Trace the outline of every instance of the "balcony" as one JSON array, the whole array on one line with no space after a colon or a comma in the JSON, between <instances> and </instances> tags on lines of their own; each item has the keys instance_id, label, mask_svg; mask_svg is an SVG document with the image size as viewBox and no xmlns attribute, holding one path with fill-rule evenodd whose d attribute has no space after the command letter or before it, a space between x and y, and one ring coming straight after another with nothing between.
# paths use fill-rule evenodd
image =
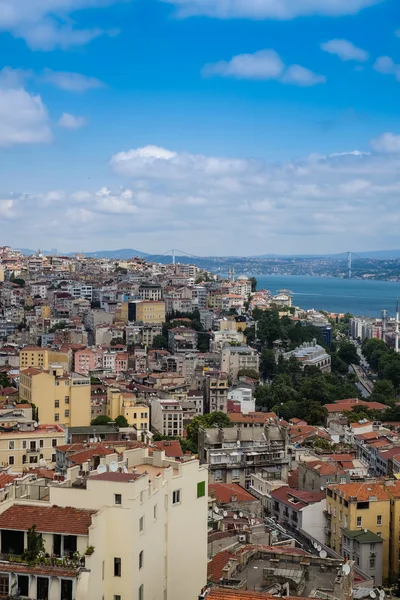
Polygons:
<instances>
[{"instance_id":1,"label":"balcony","mask_svg":"<svg viewBox=\"0 0 400 600\"><path fill-rule=\"evenodd\" d=\"M326 510L323 511L326 518L330 520L332 519L332 513Z\"/></svg>"},{"instance_id":2,"label":"balcony","mask_svg":"<svg viewBox=\"0 0 400 600\"><path fill-rule=\"evenodd\" d=\"M330 526L325 526L324 529L325 534L329 537L331 536L331 530Z\"/></svg>"},{"instance_id":3,"label":"balcony","mask_svg":"<svg viewBox=\"0 0 400 600\"><path fill-rule=\"evenodd\" d=\"M38 453L43 449L39 448L30 448L26 449L26 452L29 454L33 454Z\"/></svg>"}]
</instances>

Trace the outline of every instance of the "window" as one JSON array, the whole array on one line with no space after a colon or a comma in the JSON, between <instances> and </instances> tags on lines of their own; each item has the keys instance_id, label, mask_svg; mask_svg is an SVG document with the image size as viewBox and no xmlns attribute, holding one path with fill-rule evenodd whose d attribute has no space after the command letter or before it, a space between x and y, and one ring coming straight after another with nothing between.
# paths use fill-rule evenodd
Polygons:
<instances>
[{"instance_id":1,"label":"window","mask_svg":"<svg viewBox=\"0 0 400 600\"><path fill-rule=\"evenodd\" d=\"M17 585L21 596L28 596L29 594L29 576L27 575L18 575L18 583Z\"/></svg>"},{"instance_id":2,"label":"window","mask_svg":"<svg viewBox=\"0 0 400 600\"><path fill-rule=\"evenodd\" d=\"M55 408L59 408L59 400L55 400L55 404L54 402Z\"/></svg>"},{"instance_id":3,"label":"window","mask_svg":"<svg viewBox=\"0 0 400 600\"><path fill-rule=\"evenodd\" d=\"M339 521L342 521L342 511L339 511Z\"/></svg>"},{"instance_id":4,"label":"window","mask_svg":"<svg viewBox=\"0 0 400 600\"><path fill-rule=\"evenodd\" d=\"M340 477L340 484L346 484L346 477Z\"/></svg>"},{"instance_id":5,"label":"window","mask_svg":"<svg viewBox=\"0 0 400 600\"><path fill-rule=\"evenodd\" d=\"M144 600L144 586L142 583L139 588L138 599L139 600Z\"/></svg>"},{"instance_id":6,"label":"window","mask_svg":"<svg viewBox=\"0 0 400 600\"><path fill-rule=\"evenodd\" d=\"M30 456L30 461L29 459L30 464L37 464L38 462L38 456Z\"/></svg>"},{"instance_id":7,"label":"window","mask_svg":"<svg viewBox=\"0 0 400 600\"><path fill-rule=\"evenodd\" d=\"M220 469L216 469L214 473L214 481L222 481L222 470Z\"/></svg>"},{"instance_id":8,"label":"window","mask_svg":"<svg viewBox=\"0 0 400 600\"><path fill-rule=\"evenodd\" d=\"M44 440L42 439L40 440L39 441L39 447L42 448L44 447Z\"/></svg>"},{"instance_id":9,"label":"window","mask_svg":"<svg viewBox=\"0 0 400 600\"><path fill-rule=\"evenodd\" d=\"M181 500L181 491L180 489L178 490L173 491L172 498L172 503L173 505L178 504L180 504Z\"/></svg>"},{"instance_id":10,"label":"window","mask_svg":"<svg viewBox=\"0 0 400 600\"><path fill-rule=\"evenodd\" d=\"M139 521L139 531L142 532L144 531L144 516L142 516Z\"/></svg>"},{"instance_id":11,"label":"window","mask_svg":"<svg viewBox=\"0 0 400 600\"><path fill-rule=\"evenodd\" d=\"M70 415L70 411L69 410L65 410L65 417L69 417Z\"/></svg>"},{"instance_id":12,"label":"window","mask_svg":"<svg viewBox=\"0 0 400 600\"><path fill-rule=\"evenodd\" d=\"M197 485L197 498L204 497L205 495L205 481L201 482L200 481Z\"/></svg>"},{"instance_id":13,"label":"window","mask_svg":"<svg viewBox=\"0 0 400 600\"><path fill-rule=\"evenodd\" d=\"M371 552L375 552L376 547L375 543L371 543L370 546L370 550Z\"/></svg>"},{"instance_id":14,"label":"window","mask_svg":"<svg viewBox=\"0 0 400 600\"><path fill-rule=\"evenodd\" d=\"M369 563L369 567L370 569L374 569L375 567L375 558L370 558Z\"/></svg>"},{"instance_id":15,"label":"window","mask_svg":"<svg viewBox=\"0 0 400 600\"><path fill-rule=\"evenodd\" d=\"M362 518L363 517L359 516L357 518L357 527L361 527L362 525Z\"/></svg>"},{"instance_id":16,"label":"window","mask_svg":"<svg viewBox=\"0 0 400 600\"><path fill-rule=\"evenodd\" d=\"M52 439L52 447L56 447L57 445L57 439Z\"/></svg>"},{"instance_id":17,"label":"window","mask_svg":"<svg viewBox=\"0 0 400 600\"><path fill-rule=\"evenodd\" d=\"M121 558L114 557L114 576L117 577L121 577Z\"/></svg>"},{"instance_id":18,"label":"window","mask_svg":"<svg viewBox=\"0 0 400 600\"><path fill-rule=\"evenodd\" d=\"M382 525L382 515L378 515L377 518L377 525L380 526Z\"/></svg>"},{"instance_id":19,"label":"window","mask_svg":"<svg viewBox=\"0 0 400 600\"><path fill-rule=\"evenodd\" d=\"M120 494L114 494L114 500L115 504L120 505L122 504L122 495Z\"/></svg>"},{"instance_id":20,"label":"window","mask_svg":"<svg viewBox=\"0 0 400 600\"><path fill-rule=\"evenodd\" d=\"M22 463L25 464L27 463L27 456L25 455L23 455L22 459Z\"/></svg>"},{"instance_id":21,"label":"window","mask_svg":"<svg viewBox=\"0 0 400 600\"><path fill-rule=\"evenodd\" d=\"M26 449L27 445L27 441L25 440L23 440L22 443L22 448L25 449Z\"/></svg>"},{"instance_id":22,"label":"window","mask_svg":"<svg viewBox=\"0 0 400 600\"><path fill-rule=\"evenodd\" d=\"M15 456L9 456L9 457L8 461L9 465L13 465L15 464L14 457Z\"/></svg>"},{"instance_id":23,"label":"window","mask_svg":"<svg viewBox=\"0 0 400 600\"><path fill-rule=\"evenodd\" d=\"M14 450L15 446L15 442L13 441L9 441L9 448L10 450Z\"/></svg>"},{"instance_id":24,"label":"window","mask_svg":"<svg viewBox=\"0 0 400 600\"><path fill-rule=\"evenodd\" d=\"M114 600L121 600L121 595L114 595Z\"/></svg>"},{"instance_id":25,"label":"window","mask_svg":"<svg viewBox=\"0 0 400 600\"><path fill-rule=\"evenodd\" d=\"M55 422L59 422L59 413L55 413Z\"/></svg>"},{"instance_id":26,"label":"window","mask_svg":"<svg viewBox=\"0 0 400 600\"><path fill-rule=\"evenodd\" d=\"M240 479L240 469L232 469L232 481L236 481Z\"/></svg>"},{"instance_id":27,"label":"window","mask_svg":"<svg viewBox=\"0 0 400 600\"><path fill-rule=\"evenodd\" d=\"M56 461L56 454L52 454L51 457L51 462L55 463Z\"/></svg>"},{"instance_id":28,"label":"window","mask_svg":"<svg viewBox=\"0 0 400 600\"><path fill-rule=\"evenodd\" d=\"M139 568L140 570L143 566L143 561L144 555L143 551L140 551L139 556Z\"/></svg>"},{"instance_id":29,"label":"window","mask_svg":"<svg viewBox=\"0 0 400 600\"><path fill-rule=\"evenodd\" d=\"M65 396L65 404L69 405L68 404L70 403L70 399L69 396Z\"/></svg>"},{"instance_id":30,"label":"window","mask_svg":"<svg viewBox=\"0 0 400 600\"><path fill-rule=\"evenodd\" d=\"M153 508L153 516L156 521L157 518L158 506L156 503Z\"/></svg>"},{"instance_id":31,"label":"window","mask_svg":"<svg viewBox=\"0 0 400 600\"><path fill-rule=\"evenodd\" d=\"M142 490L140 493L140 503L142 504L144 500L144 493Z\"/></svg>"}]
</instances>

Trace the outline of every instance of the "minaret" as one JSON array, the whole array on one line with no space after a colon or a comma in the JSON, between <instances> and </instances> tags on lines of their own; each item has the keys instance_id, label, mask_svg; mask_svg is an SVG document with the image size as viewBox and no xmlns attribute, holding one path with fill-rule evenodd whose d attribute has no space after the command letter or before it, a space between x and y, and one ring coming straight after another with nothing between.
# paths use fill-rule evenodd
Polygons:
<instances>
[{"instance_id":1,"label":"minaret","mask_svg":"<svg viewBox=\"0 0 400 600\"><path fill-rule=\"evenodd\" d=\"M395 352L398 353L399 351L399 301L397 297L396 308L396 316L395 335Z\"/></svg>"}]
</instances>

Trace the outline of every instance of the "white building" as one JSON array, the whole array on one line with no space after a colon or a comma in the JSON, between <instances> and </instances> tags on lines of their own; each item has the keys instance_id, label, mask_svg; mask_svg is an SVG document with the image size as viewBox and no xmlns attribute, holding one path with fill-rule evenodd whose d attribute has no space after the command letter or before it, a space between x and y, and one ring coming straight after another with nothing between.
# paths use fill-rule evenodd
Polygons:
<instances>
[{"instance_id":1,"label":"white building","mask_svg":"<svg viewBox=\"0 0 400 600\"><path fill-rule=\"evenodd\" d=\"M234 381L238 379L238 372L242 369L252 369L258 372L259 368L259 355L257 351L250 347L245 345L239 346L234 346L226 345L221 352L221 370L231 376Z\"/></svg>"},{"instance_id":2,"label":"white building","mask_svg":"<svg viewBox=\"0 0 400 600\"><path fill-rule=\"evenodd\" d=\"M75 298L84 298L92 302L93 294L93 289L91 285L87 285L78 283L75 284L68 287L68 292Z\"/></svg>"},{"instance_id":3,"label":"white building","mask_svg":"<svg viewBox=\"0 0 400 600\"><path fill-rule=\"evenodd\" d=\"M34 484L28 487L23 500L14 500L14 487L10 489L9 500L0 503L0 525L2 548L6 553L18 556L18 560L2 560L0 566L0 590L8 597L19 587L23 596L45 600L197 600L199 591L207 582L207 506L208 502L207 469L200 467L198 460L178 461L165 458L165 451L153 450L153 456L149 457L147 447L124 452L124 460L111 466L116 471L110 471L104 464L116 459L117 454L102 458L104 473L92 472L90 477L83 479L78 489L72 486L78 475L80 467L70 468L68 481L48 486L46 500L40 501ZM21 556L27 546L27 532L34 525L42 537L47 555L51 557L36 564L24 562ZM55 565L55 557L71 556L67 565ZM72 556L77 552L81 556L77 559Z\"/></svg>"},{"instance_id":4,"label":"white building","mask_svg":"<svg viewBox=\"0 0 400 600\"><path fill-rule=\"evenodd\" d=\"M183 437L183 411L180 403L172 399L153 399L151 403L151 426L162 435Z\"/></svg>"},{"instance_id":5,"label":"white building","mask_svg":"<svg viewBox=\"0 0 400 600\"><path fill-rule=\"evenodd\" d=\"M314 366L323 372L331 372L331 357L322 346L318 345L314 338L313 342L306 342L294 350L290 352L283 354L284 359L289 359L292 355L299 361L302 368L306 366Z\"/></svg>"},{"instance_id":6,"label":"white building","mask_svg":"<svg viewBox=\"0 0 400 600\"><path fill-rule=\"evenodd\" d=\"M228 400L240 403L241 410L240 411L242 414L255 413L255 400L253 396L251 388L245 387L239 387L229 391L228 394Z\"/></svg>"}]
</instances>

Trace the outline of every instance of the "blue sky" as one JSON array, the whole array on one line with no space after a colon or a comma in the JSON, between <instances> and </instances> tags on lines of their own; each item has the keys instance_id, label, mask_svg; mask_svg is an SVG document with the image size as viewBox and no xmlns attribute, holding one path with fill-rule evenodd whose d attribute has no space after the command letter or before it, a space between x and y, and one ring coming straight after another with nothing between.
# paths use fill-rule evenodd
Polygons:
<instances>
[{"instance_id":1,"label":"blue sky","mask_svg":"<svg viewBox=\"0 0 400 600\"><path fill-rule=\"evenodd\" d=\"M400 180L400 9L393 0L156 0L0 0L0 153L2 172L0 183L0 217L5 245L54 248L65 251L131 247L150 252L162 252L174 246L195 254L313 253L398 248Z\"/></svg>"}]
</instances>

